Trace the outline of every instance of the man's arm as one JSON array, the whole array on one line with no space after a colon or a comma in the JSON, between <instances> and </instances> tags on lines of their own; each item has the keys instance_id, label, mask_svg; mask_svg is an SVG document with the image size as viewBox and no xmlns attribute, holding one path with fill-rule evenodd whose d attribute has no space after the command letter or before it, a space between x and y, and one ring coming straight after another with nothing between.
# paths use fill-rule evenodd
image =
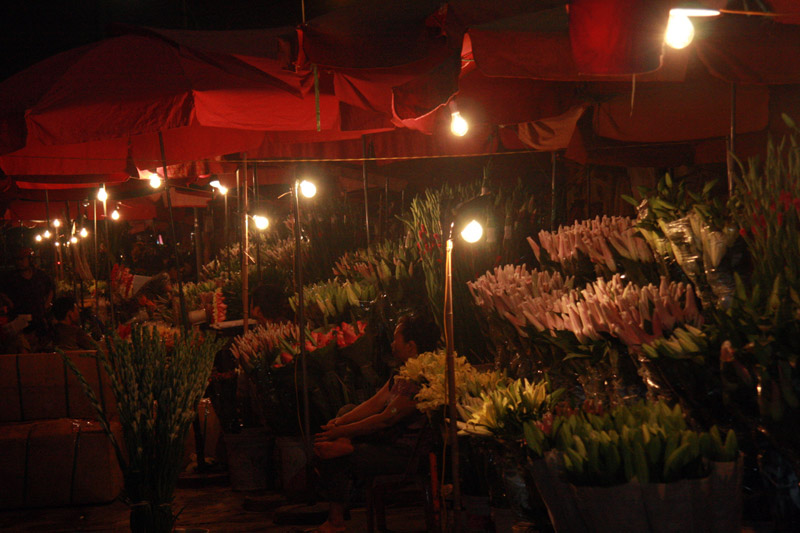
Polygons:
<instances>
[{"instance_id":1,"label":"man's arm","mask_svg":"<svg viewBox=\"0 0 800 533\"><path fill-rule=\"evenodd\" d=\"M374 433L392 426L416 411L416 404L414 400L404 395L399 395L394 399L380 412L354 422L323 428L325 430L315 436L316 441L336 440L340 438L350 438Z\"/></svg>"},{"instance_id":2,"label":"man's arm","mask_svg":"<svg viewBox=\"0 0 800 533\"><path fill-rule=\"evenodd\" d=\"M332 427L353 423L381 412L389 397L389 381L381 388L372 397L358 405L350 411L339 417L333 419L326 424L321 426L323 430Z\"/></svg>"}]
</instances>

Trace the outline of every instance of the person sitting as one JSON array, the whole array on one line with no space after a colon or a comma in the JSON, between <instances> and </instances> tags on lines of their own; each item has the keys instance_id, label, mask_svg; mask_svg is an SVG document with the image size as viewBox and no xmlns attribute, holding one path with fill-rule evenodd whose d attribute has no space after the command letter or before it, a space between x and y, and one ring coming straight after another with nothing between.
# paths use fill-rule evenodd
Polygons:
<instances>
[{"instance_id":1,"label":"person sitting","mask_svg":"<svg viewBox=\"0 0 800 533\"><path fill-rule=\"evenodd\" d=\"M274 321L289 320L291 317L291 310L288 304L288 297L280 287L274 284L263 284L256 287L250 297L250 303L249 316L261 325L265 325L269 321Z\"/></svg>"},{"instance_id":2,"label":"person sitting","mask_svg":"<svg viewBox=\"0 0 800 533\"><path fill-rule=\"evenodd\" d=\"M22 353L26 353L30 352L30 346L25 336L21 334L22 330L26 328L30 321L30 315L18 315L13 319L9 319L13 308L13 303L4 293L0 293L0 353L7 354Z\"/></svg>"},{"instance_id":3,"label":"person sitting","mask_svg":"<svg viewBox=\"0 0 800 533\"><path fill-rule=\"evenodd\" d=\"M52 310L55 321L54 336L55 346L64 350L92 350L96 349L97 345L85 331L80 327L80 313L75 299L70 296L64 296L56 299Z\"/></svg>"},{"instance_id":4,"label":"person sitting","mask_svg":"<svg viewBox=\"0 0 800 533\"><path fill-rule=\"evenodd\" d=\"M392 376L373 397L328 422L315 437L314 451L322 460L320 464L321 481L329 501L328 520L317 529L322 532L345 531L344 514L352 488L353 476L363 480L382 474L396 474L404 472L417 445L426 420L425 415L417 410L415 398L420 389L418 384ZM418 354L435 350L441 331L435 323L420 316L404 315L398 321L391 346L393 356L401 365Z\"/></svg>"},{"instance_id":5,"label":"person sitting","mask_svg":"<svg viewBox=\"0 0 800 533\"><path fill-rule=\"evenodd\" d=\"M13 303L14 311L17 315L29 315L30 323L25 333L31 333L29 341L38 344L45 344L45 340L49 336L48 323L46 315L53 297L54 286L49 276L34 264L34 252L29 248L22 248L17 250L15 266L17 268L3 279L0 291L5 293Z\"/></svg>"}]
</instances>

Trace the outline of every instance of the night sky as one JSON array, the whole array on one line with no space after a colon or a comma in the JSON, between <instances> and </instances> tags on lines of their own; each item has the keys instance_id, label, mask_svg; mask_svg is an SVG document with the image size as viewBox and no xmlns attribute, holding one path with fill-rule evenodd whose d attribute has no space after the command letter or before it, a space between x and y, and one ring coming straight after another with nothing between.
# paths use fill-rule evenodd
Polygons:
<instances>
[{"instance_id":1,"label":"night sky","mask_svg":"<svg viewBox=\"0 0 800 533\"><path fill-rule=\"evenodd\" d=\"M300 24L301 20L301 0L76 0L13 0L4 4L0 18L0 81L34 63L62 51L102 39L108 32L109 25L119 23L177 29L218 30L261 28ZM350 2L350 0L305 0L306 15L308 19Z\"/></svg>"}]
</instances>

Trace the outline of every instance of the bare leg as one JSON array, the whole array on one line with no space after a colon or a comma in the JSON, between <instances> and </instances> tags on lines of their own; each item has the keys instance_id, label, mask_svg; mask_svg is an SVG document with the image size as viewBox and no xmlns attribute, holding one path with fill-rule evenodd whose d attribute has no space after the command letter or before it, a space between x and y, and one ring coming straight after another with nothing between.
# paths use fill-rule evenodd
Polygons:
<instances>
[{"instance_id":1,"label":"bare leg","mask_svg":"<svg viewBox=\"0 0 800 533\"><path fill-rule=\"evenodd\" d=\"M354 449L350 439L346 438L341 438L334 441L324 441L315 443L314 448L317 455L323 459L330 459L344 456L353 453Z\"/></svg>"}]
</instances>

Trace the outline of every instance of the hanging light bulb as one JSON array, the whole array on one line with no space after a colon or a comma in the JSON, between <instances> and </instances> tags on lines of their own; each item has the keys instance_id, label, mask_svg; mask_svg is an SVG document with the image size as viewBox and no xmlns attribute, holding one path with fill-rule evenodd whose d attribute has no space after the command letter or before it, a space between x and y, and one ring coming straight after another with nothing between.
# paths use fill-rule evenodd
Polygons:
<instances>
[{"instance_id":1,"label":"hanging light bulb","mask_svg":"<svg viewBox=\"0 0 800 533\"><path fill-rule=\"evenodd\" d=\"M81 228L80 232L79 233L82 238L86 238L88 236L88 232L86 228Z\"/></svg>"},{"instance_id":2,"label":"hanging light bulb","mask_svg":"<svg viewBox=\"0 0 800 533\"><path fill-rule=\"evenodd\" d=\"M449 104L449 108L451 112L451 132L455 135L461 137L467 133L469 129L469 123L461 116L454 99Z\"/></svg>"},{"instance_id":3,"label":"hanging light bulb","mask_svg":"<svg viewBox=\"0 0 800 533\"><path fill-rule=\"evenodd\" d=\"M151 173L149 183L151 187L151 188L156 189L160 188L163 180L161 178L157 173Z\"/></svg>"},{"instance_id":4,"label":"hanging light bulb","mask_svg":"<svg viewBox=\"0 0 800 533\"><path fill-rule=\"evenodd\" d=\"M474 243L478 241L483 235L483 229L481 224L477 220L473 220L468 223L466 227L462 230L461 235L464 240L469 243Z\"/></svg>"},{"instance_id":5,"label":"hanging light bulb","mask_svg":"<svg viewBox=\"0 0 800 533\"><path fill-rule=\"evenodd\" d=\"M106 192L105 185L98 190L97 196L97 200L103 202L107 201L108 197L107 190Z\"/></svg>"},{"instance_id":6,"label":"hanging light bulb","mask_svg":"<svg viewBox=\"0 0 800 533\"><path fill-rule=\"evenodd\" d=\"M466 120L461 116L460 112L456 111L457 112L452 113L451 120L451 132L455 135L460 137L465 136L469 129L469 126Z\"/></svg>"},{"instance_id":7,"label":"hanging light bulb","mask_svg":"<svg viewBox=\"0 0 800 533\"><path fill-rule=\"evenodd\" d=\"M688 46L693 40L695 33L694 26L688 16L670 13L669 19L665 36L665 43L669 46L675 49L682 49Z\"/></svg>"},{"instance_id":8,"label":"hanging light bulb","mask_svg":"<svg viewBox=\"0 0 800 533\"><path fill-rule=\"evenodd\" d=\"M58 219L54 219L52 222L53 226L56 228L60 227L61 225L61 221Z\"/></svg>"},{"instance_id":9,"label":"hanging light bulb","mask_svg":"<svg viewBox=\"0 0 800 533\"><path fill-rule=\"evenodd\" d=\"M263 216L259 215L255 215L252 217L255 225L258 230L266 230L269 226L269 219Z\"/></svg>"},{"instance_id":10,"label":"hanging light bulb","mask_svg":"<svg viewBox=\"0 0 800 533\"><path fill-rule=\"evenodd\" d=\"M114 220L119 220L120 218L120 214L117 208L111 214L111 218Z\"/></svg>"},{"instance_id":11,"label":"hanging light bulb","mask_svg":"<svg viewBox=\"0 0 800 533\"><path fill-rule=\"evenodd\" d=\"M303 196L307 198L311 198L316 195L317 189L315 184L307 180L303 180L299 185L300 191Z\"/></svg>"},{"instance_id":12,"label":"hanging light bulb","mask_svg":"<svg viewBox=\"0 0 800 533\"><path fill-rule=\"evenodd\" d=\"M42 238L43 239L41 234L37 234L35 237L35 241L38 242L42 242Z\"/></svg>"},{"instance_id":13,"label":"hanging light bulb","mask_svg":"<svg viewBox=\"0 0 800 533\"><path fill-rule=\"evenodd\" d=\"M226 195L228 191L228 188L224 186L220 185L217 188L218 192L223 195Z\"/></svg>"},{"instance_id":14,"label":"hanging light bulb","mask_svg":"<svg viewBox=\"0 0 800 533\"><path fill-rule=\"evenodd\" d=\"M57 241L54 243L56 247L59 247L60 246L60 242L58 241Z\"/></svg>"},{"instance_id":15,"label":"hanging light bulb","mask_svg":"<svg viewBox=\"0 0 800 533\"><path fill-rule=\"evenodd\" d=\"M51 232L49 230L45 230L43 234L43 236L45 239L49 239L51 236Z\"/></svg>"},{"instance_id":16,"label":"hanging light bulb","mask_svg":"<svg viewBox=\"0 0 800 533\"><path fill-rule=\"evenodd\" d=\"M73 244L78 242L78 238L77 237L73 235L70 239L70 242L73 243Z\"/></svg>"}]
</instances>

